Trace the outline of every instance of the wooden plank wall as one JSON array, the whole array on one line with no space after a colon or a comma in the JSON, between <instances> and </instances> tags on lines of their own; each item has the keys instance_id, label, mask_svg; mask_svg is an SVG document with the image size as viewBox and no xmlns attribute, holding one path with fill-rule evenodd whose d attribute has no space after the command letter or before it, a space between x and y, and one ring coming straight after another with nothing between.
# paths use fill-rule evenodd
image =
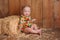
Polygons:
<instances>
[{"instance_id":1,"label":"wooden plank wall","mask_svg":"<svg viewBox=\"0 0 60 40\"><path fill-rule=\"evenodd\" d=\"M33 18L36 18L37 19L35 23L37 23L41 28L42 26L42 0L37 0L39 1L35 0L37 1L33 0L32 1L32 14L31 14Z\"/></svg>"},{"instance_id":2,"label":"wooden plank wall","mask_svg":"<svg viewBox=\"0 0 60 40\"><path fill-rule=\"evenodd\" d=\"M19 1L20 0L9 0L9 6L8 4L9 8L9 13L7 14L12 15L19 14L20 9L19 8L20 5L18 4L20 4Z\"/></svg>"},{"instance_id":3,"label":"wooden plank wall","mask_svg":"<svg viewBox=\"0 0 60 40\"><path fill-rule=\"evenodd\" d=\"M53 27L54 24L53 23L54 21L53 14L54 10L53 12L54 7L53 3L54 5L54 0L43 0L43 26L46 27Z\"/></svg>"},{"instance_id":4,"label":"wooden plank wall","mask_svg":"<svg viewBox=\"0 0 60 40\"><path fill-rule=\"evenodd\" d=\"M0 0L0 17L4 17L7 16L8 10L8 0Z\"/></svg>"},{"instance_id":5,"label":"wooden plank wall","mask_svg":"<svg viewBox=\"0 0 60 40\"><path fill-rule=\"evenodd\" d=\"M60 28L60 0L55 0L54 3L54 11L55 23L55 28Z\"/></svg>"},{"instance_id":6,"label":"wooden plank wall","mask_svg":"<svg viewBox=\"0 0 60 40\"><path fill-rule=\"evenodd\" d=\"M26 5L30 5L32 9L31 17L32 15L32 17L37 19L38 20L34 23L36 23L41 27L45 27L49 28L54 27L52 28L57 27L59 28L60 26L60 7L59 3L60 5L60 0L0 0L0 17L3 17L11 15L21 15L22 13L22 7Z\"/></svg>"}]
</instances>

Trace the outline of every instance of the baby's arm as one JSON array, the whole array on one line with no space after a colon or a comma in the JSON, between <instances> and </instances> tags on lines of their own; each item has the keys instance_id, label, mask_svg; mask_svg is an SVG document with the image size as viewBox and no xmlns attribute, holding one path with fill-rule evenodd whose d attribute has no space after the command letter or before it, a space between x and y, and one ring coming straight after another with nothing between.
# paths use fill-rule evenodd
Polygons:
<instances>
[{"instance_id":1,"label":"baby's arm","mask_svg":"<svg viewBox=\"0 0 60 40\"><path fill-rule=\"evenodd\" d=\"M32 22L36 21L36 19L32 19Z\"/></svg>"}]
</instances>

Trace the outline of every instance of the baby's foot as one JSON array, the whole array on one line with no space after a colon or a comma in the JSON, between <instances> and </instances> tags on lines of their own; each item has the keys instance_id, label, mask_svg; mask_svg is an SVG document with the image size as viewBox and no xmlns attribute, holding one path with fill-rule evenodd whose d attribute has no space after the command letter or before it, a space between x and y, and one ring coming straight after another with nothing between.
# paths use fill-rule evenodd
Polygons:
<instances>
[{"instance_id":1,"label":"baby's foot","mask_svg":"<svg viewBox=\"0 0 60 40\"><path fill-rule=\"evenodd\" d=\"M40 32L41 32L41 29L39 29L35 31Z\"/></svg>"},{"instance_id":2,"label":"baby's foot","mask_svg":"<svg viewBox=\"0 0 60 40\"><path fill-rule=\"evenodd\" d=\"M38 32L41 36L41 29L39 29Z\"/></svg>"},{"instance_id":3,"label":"baby's foot","mask_svg":"<svg viewBox=\"0 0 60 40\"><path fill-rule=\"evenodd\" d=\"M38 35L41 35L41 30L39 29L40 30L36 30Z\"/></svg>"}]
</instances>

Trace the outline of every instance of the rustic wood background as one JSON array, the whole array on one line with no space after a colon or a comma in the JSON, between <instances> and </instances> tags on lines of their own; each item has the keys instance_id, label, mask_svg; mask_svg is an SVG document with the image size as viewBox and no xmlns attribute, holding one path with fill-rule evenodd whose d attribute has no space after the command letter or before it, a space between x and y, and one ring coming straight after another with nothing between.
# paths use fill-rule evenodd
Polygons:
<instances>
[{"instance_id":1,"label":"rustic wood background","mask_svg":"<svg viewBox=\"0 0 60 40\"><path fill-rule=\"evenodd\" d=\"M31 17L32 15L34 19L35 17L37 19L36 23L41 27L45 27L49 28L53 27L54 28L60 28L60 0L0 0L0 18L5 17L11 15L20 15L21 13L22 6L26 5L30 5L32 9Z\"/></svg>"}]
</instances>

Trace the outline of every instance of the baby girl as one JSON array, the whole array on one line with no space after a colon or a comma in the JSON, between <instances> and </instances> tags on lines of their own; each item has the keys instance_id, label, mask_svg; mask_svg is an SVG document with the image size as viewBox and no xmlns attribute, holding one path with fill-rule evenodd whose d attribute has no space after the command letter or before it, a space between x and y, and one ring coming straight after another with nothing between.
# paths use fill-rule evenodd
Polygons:
<instances>
[{"instance_id":1,"label":"baby girl","mask_svg":"<svg viewBox=\"0 0 60 40\"><path fill-rule=\"evenodd\" d=\"M31 13L31 8L29 6L25 6L24 8L23 6L23 13L20 17L20 23L19 24L21 28L22 26L21 30L22 32L27 33L32 33L37 34L41 34L41 29L38 29L36 24L32 23L35 21L36 21L36 19L32 19L30 15Z\"/></svg>"}]
</instances>

